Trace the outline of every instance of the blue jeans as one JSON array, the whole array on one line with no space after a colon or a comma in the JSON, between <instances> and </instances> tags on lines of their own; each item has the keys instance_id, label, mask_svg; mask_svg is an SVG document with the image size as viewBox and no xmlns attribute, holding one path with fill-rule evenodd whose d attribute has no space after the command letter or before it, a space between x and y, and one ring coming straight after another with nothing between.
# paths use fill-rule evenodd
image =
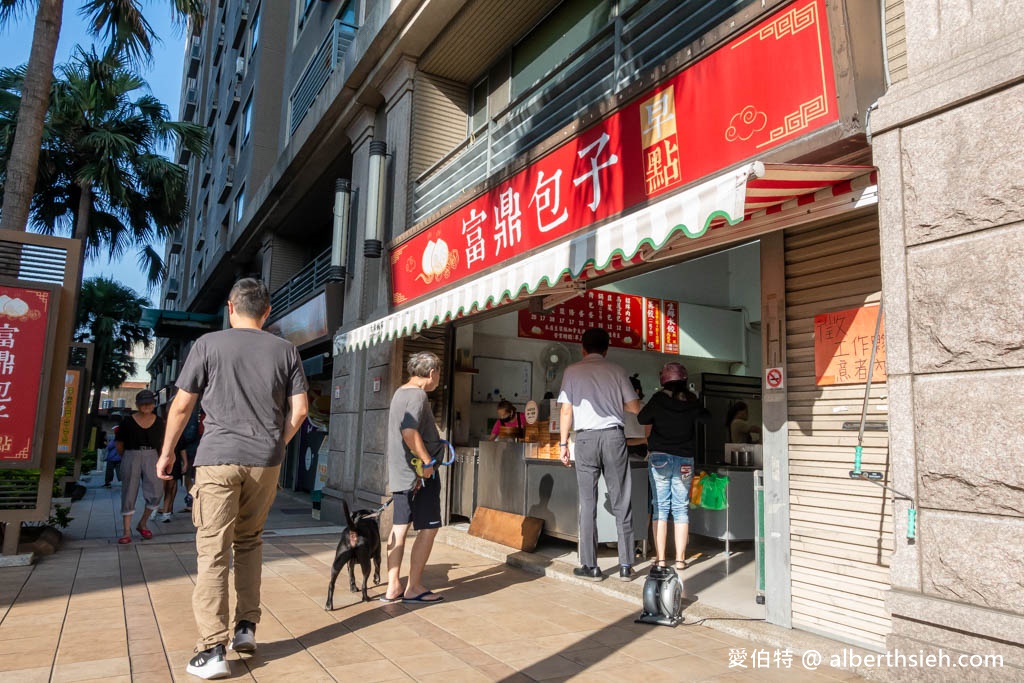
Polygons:
<instances>
[{"instance_id":1,"label":"blue jeans","mask_svg":"<svg viewBox=\"0 0 1024 683\"><path fill-rule=\"evenodd\" d=\"M694 462L693 458L673 455L661 452L652 452L649 457L649 475L651 491L652 521L666 521L670 515L675 523L688 524L688 511Z\"/></svg>"}]
</instances>

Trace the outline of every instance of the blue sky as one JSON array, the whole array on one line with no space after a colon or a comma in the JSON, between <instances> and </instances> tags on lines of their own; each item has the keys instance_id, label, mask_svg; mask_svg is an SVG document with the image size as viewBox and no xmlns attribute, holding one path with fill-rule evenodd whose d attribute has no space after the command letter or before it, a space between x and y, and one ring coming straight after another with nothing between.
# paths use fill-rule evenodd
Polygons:
<instances>
[{"instance_id":1,"label":"blue sky","mask_svg":"<svg viewBox=\"0 0 1024 683\"><path fill-rule=\"evenodd\" d=\"M173 118L177 119L184 52L184 28L182 23L174 24L170 10L171 2L144 3L145 16L161 40L153 49L154 57L151 65L140 67L139 71L149 83L153 94L169 108ZM147 291L144 275L136 263L136 255L132 251L119 262L111 262L105 258L93 260L86 264L85 277L101 275L117 280L147 296L156 304L158 290ZM27 62L31 47L34 11L0 30L0 66L16 66ZM84 28L84 22L77 12L82 3L75 0L65 0L64 18L55 63L59 64L68 60L77 45L89 46L94 41Z\"/></svg>"}]
</instances>

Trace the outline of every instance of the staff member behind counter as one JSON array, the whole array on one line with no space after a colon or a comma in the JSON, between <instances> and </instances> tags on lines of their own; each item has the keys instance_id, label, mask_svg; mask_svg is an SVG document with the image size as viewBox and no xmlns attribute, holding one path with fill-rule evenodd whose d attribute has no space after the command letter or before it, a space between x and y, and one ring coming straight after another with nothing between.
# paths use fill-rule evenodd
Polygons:
<instances>
[{"instance_id":1,"label":"staff member behind counter","mask_svg":"<svg viewBox=\"0 0 1024 683\"><path fill-rule=\"evenodd\" d=\"M525 416L517 411L516 407L510 402L506 400L498 402L497 409L498 418L493 427L490 435L489 440L494 441L498 438L501 428L514 428L521 429L525 428L526 424Z\"/></svg>"}]
</instances>

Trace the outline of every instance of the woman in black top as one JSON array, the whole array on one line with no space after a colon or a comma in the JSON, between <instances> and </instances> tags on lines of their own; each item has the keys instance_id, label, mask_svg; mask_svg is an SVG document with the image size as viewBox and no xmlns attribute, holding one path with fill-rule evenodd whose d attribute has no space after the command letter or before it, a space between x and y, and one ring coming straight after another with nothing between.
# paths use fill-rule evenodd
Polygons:
<instances>
[{"instance_id":1,"label":"woman in black top","mask_svg":"<svg viewBox=\"0 0 1024 683\"><path fill-rule=\"evenodd\" d=\"M151 515L161 504L163 497L163 484L156 474L156 463L164 436L165 423L155 412L156 396L151 390L142 390L135 396L138 412L123 419L116 433L117 450L121 455L121 505L124 534L117 542L124 544L131 543L131 523L141 483L146 507L136 529L143 539L151 539L153 534L146 526Z\"/></svg>"},{"instance_id":2,"label":"woman in black top","mask_svg":"<svg viewBox=\"0 0 1024 683\"><path fill-rule=\"evenodd\" d=\"M668 517L672 516L676 557L675 568L679 570L685 568L685 551L688 532L688 509L696 446L697 424L709 422L710 413L699 404L697 397L687 388L687 371L680 363L670 362L661 369L660 378L663 389L654 394L638 415L639 423L648 426L649 472L652 501L652 521L655 533L655 546L658 566L667 566L666 551Z\"/></svg>"}]
</instances>

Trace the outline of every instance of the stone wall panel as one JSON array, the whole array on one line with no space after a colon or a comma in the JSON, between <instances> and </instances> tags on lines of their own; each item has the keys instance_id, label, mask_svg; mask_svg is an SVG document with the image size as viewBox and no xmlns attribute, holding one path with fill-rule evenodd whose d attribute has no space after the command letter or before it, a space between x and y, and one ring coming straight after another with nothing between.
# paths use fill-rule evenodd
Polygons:
<instances>
[{"instance_id":1,"label":"stone wall panel","mask_svg":"<svg viewBox=\"0 0 1024 683\"><path fill-rule=\"evenodd\" d=\"M388 410L366 410L364 414L363 431L360 450L365 453L370 452L382 454L386 452L386 445Z\"/></svg>"},{"instance_id":2,"label":"stone wall panel","mask_svg":"<svg viewBox=\"0 0 1024 683\"><path fill-rule=\"evenodd\" d=\"M914 356L912 363L914 373L1024 367L1024 327L1020 319L1022 296L1024 289L1024 241L1020 237L1023 223L973 236L909 250L910 338Z\"/></svg>"},{"instance_id":3,"label":"stone wall panel","mask_svg":"<svg viewBox=\"0 0 1024 683\"><path fill-rule=\"evenodd\" d=\"M915 405L918 418L916 428L920 503L922 507L1024 517L1024 440L1014 437L1024 425L1024 370L967 375L936 375L920 377L914 381Z\"/></svg>"},{"instance_id":4,"label":"stone wall panel","mask_svg":"<svg viewBox=\"0 0 1024 683\"><path fill-rule=\"evenodd\" d=\"M990 0L970 2L943 0L904 0L905 7L908 66L912 78L930 69L943 67L955 58L979 50L983 50L998 37L1010 35L1024 23L1024 4L1016 0Z\"/></svg>"},{"instance_id":5,"label":"stone wall panel","mask_svg":"<svg viewBox=\"0 0 1024 683\"><path fill-rule=\"evenodd\" d=\"M388 409L393 392L389 382L391 367L387 365L368 368L364 384L365 390L365 399L364 404L366 408L375 410ZM379 383L379 389L374 391L375 378Z\"/></svg>"},{"instance_id":6,"label":"stone wall panel","mask_svg":"<svg viewBox=\"0 0 1024 683\"><path fill-rule=\"evenodd\" d=\"M375 453L364 453L360 469L358 480L358 485L359 489L376 493L383 493L387 487L387 477L386 458L384 455Z\"/></svg>"},{"instance_id":7,"label":"stone wall panel","mask_svg":"<svg viewBox=\"0 0 1024 683\"><path fill-rule=\"evenodd\" d=\"M1017 519L922 510L919 515L919 539L921 550L922 583L924 592L937 597L1024 615L1024 542L1024 521Z\"/></svg>"},{"instance_id":8,"label":"stone wall panel","mask_svg":"<svg viewBox=\"0 0 1024 683\"><path fill-rule=\"evenodd\" d=\"M903 180L907 190L903 196L907 243L913 245L973 232L1024 220L1024 156L1020 152L1020 140L1024 139L1024 117L1020 114L1024 93L1024 85L1019 85L903 129L901 142Z\"/></svg>"}]
</instances>

